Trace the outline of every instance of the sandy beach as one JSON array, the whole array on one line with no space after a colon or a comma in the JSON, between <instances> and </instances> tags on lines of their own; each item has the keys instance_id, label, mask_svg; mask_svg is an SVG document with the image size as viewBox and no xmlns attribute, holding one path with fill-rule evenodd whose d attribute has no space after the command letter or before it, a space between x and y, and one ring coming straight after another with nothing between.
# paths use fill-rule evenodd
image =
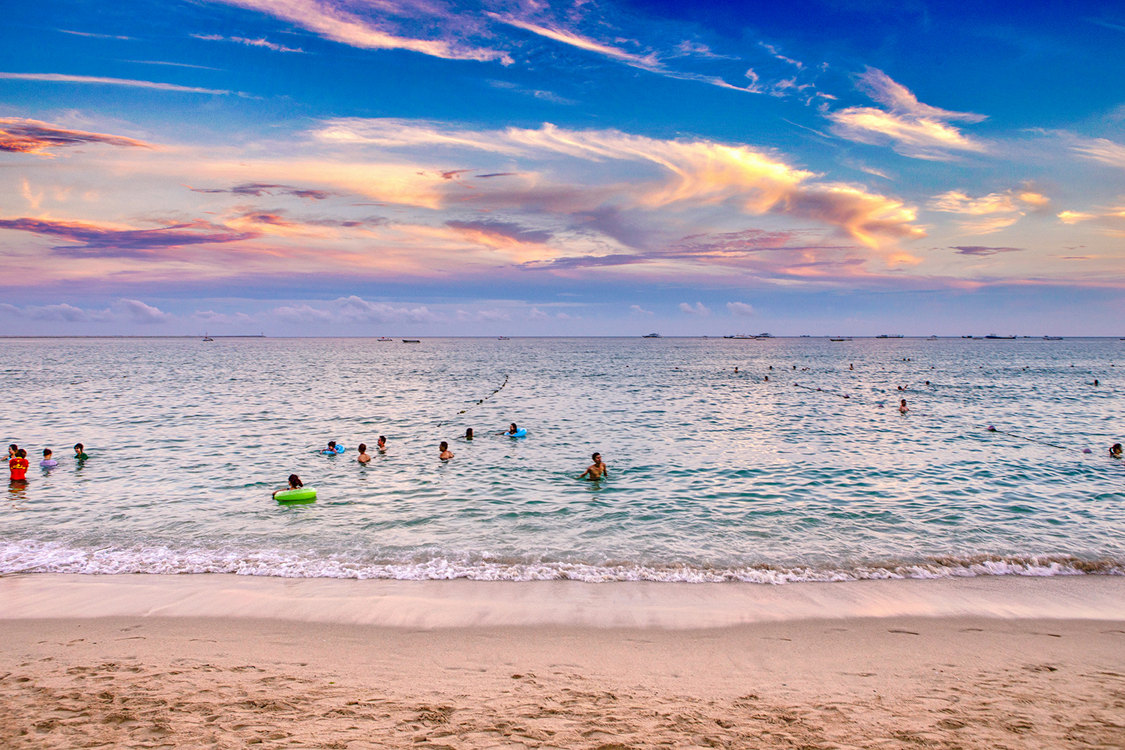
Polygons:
<instances>
[{"instance_id":1,"label":"sandy beach","mask_svg":"<svg viewBox=\"0 0 1125 750\"><path fill-rule=\"evenodd\" d=\"M234 576L20 576L0 578L0 703L0 747L195 747L642 748L646 747L1123 748L1125 741L1125 579L1095 576L1030 580L1014 577L787 586L433 582L256 579Z\"/></svg>"}]
</instances>

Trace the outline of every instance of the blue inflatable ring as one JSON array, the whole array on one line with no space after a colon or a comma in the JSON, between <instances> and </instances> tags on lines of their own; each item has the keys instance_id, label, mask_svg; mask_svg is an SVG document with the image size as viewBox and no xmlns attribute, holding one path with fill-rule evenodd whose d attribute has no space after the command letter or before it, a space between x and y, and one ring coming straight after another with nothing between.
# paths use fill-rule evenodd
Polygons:
<instances>
[{"instance_id":1,"label":"blue inflatable ring","mask_svg":"<svg viewBox=\"0 0 1125 750\"><path fill-rule=\"evenodd\" d=\"M519 428L515 433L510 432L504 433L508 436L512 438L522 438L527 436L527 432L526 428Z\"/></svg>"},{"instance_id":2,"label":"blue inflatable ring","mask_svg":"<svg viewBox=\"0 0 1125 750\"><path fill-rule=\"evenodd\" d=\"M345 448L341 445L336 445L335 450L325 449L321 451L322 454L327 455L337 455L345 453Z\"/></svg>"}]
</instances>

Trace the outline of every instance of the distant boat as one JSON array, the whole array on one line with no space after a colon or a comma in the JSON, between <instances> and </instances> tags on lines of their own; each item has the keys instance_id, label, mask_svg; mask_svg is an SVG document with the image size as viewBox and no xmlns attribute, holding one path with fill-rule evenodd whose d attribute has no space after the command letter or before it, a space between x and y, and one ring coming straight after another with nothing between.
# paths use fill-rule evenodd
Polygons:
<instances>
[{"instance_id":1,"label":"distant boat","mask_svg":"<svg viewBox=\"0 0 1125 750\"><path fill-rule=\"evenodd\" d=\"M961 338L966 339L972 339L975 337L972 335L962 335Z\"/></svg>"},{"instance_id":2,"label":"distant boat","mask_svg":"<svg viewBox=\"0 0 1125 750\"><path fill-rule=\"evenodd\" d=\"M845 337L841 337L839 338L831 338L828 340L835 342L843 342L850 341L853 339Z\"/></svg>"},{"instance_id":3,"label":"distant boat","mask_svg":"<svg viewBox=\"0 0 1125 750\"><path fill-rule=\"evenodd\" d=\"M733 335L726 335L722 338L729 339L738 339L742 340L749 339L756 339L760 337L748 334L735 334Z\"/></svg>"},{"instance_id":4,"label":"distant boat","mask_svg":"<svg viewBox=\"0 0 1125 750\"><path fill-rule=\"evenodd\" d=\"M498 336L497 339L500 340L510 340L510 337L504 336Z\"/></svg>"},{"instance_id":5,"label":"distant boat","mask_svg":"<svg viewBox=\"0 0 1125 750\"><path fill-rule=\"evenodd\" d=\"M205 333L205 334L202 340L204 342L212 342L215 340L214 339Z\"/></svg>"},{"instance_id":6,"label":"distant boat","mask_svg":"<svg viewBox=\"0 0 1125 750\"><path fill-rule=\"evenodd\" d=\"M756 338L773 338L772 334L767 332L764 332L757 335Z\"/></svg>"},{"instance_id":7,"label":"distant boat","mask_svg":"<svg viewBox=\"0 0 1125 750\"><path fill-rule=\"evenodd\" d=\"M404 343L420 343L420 340L416 339L402 339L403 344Z\"/></svg>"},{"instance_id":8,"label":"distant boat","mask_svg":"<svg viewBox=\"0 0 1125 750\"><path fill-rule=\"evenodd\" d=\"M1002 336L997 334L988 334L983 338L993 340L1013 340L1017 338L1015 335Z\"/></svg>"},{"instance_id":9,"label":"distant boat","mask_svg":"<svg viewBox=\"0 0 1125 750\"><path fill-rule=\"evenodd\" d=\"M881 334L876 336L877 339L904 338L904 335L900 334Z\"/></svg>"},{"instance_id":10,"label":"distant boat","mask_svg":"<svg viewBox=\"0 0 1125 750\"><path fill-rule=\"evenodd\" d=\"M1064 340L1063 339L1063 337L1059 336L1043 336L1043 340L1054 341Z\"/></svg>"},{"instance_id":11,"label":"distant boat","mask_svg":"<svg viewBox=\"0 0 1125 750\"><path fill-rule=\"evenodd\" d=\"M662 335L658 333L655 332L647 334L642 337L645 338L662 338Z\"/></svg>"},{"instance_id":12,"label":"distant boat","mask_svg":"<svg viewBox=\"0 0 1125 750\"><path fill-rule=\"evenodd\" d=\"M393 339L388 337L383 336L378 338L377 341L384 342L389 342L393 341Z\"/></svg>"}]
</instances>

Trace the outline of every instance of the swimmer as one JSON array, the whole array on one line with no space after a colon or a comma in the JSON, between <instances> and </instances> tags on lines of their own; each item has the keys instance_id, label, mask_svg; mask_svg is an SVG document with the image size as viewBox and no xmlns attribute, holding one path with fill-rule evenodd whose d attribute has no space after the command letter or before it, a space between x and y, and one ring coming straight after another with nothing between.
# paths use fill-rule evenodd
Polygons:
<instances>
[{"instance_id":1,"label":"swimmer","mask_svg":"<svg viewBox=\"0 0 1125 750\"><path fill-rule=\"evenodd\" d=\"M849 369L850 371L854 371L854 364L849 364Z\"/></svg>"},{"instance_id":2,"label":"swimmer","mask_svg":"<svg viewBox=\"0 0 1125 750\"><path fill-rule=\"evenodd\" d=\"M1121 459L1123 455L1123 449L1121 443L1115 443L1109 450L1110 457L1116 459Z\"/></svg>"},{"instance_id":3,"label":"swimmer","mask_svg":"<svg viewBox=\"0 0 1125 750\"><path fill-rule=\"evenodd\" d=\"M510 424L508 431L499 433L510 436L514 435L518 432L518 428L515 422Z\"/></svg>"},{"instance_id":4,"label":"swimmer","mask_svg":"<svg viewBox=\"0 0 1125 750\"><path fill-rule=\"evenodd\" d=\"M359 443L358 450L359 454L356 459L358 463L364 464L368 463L372 459L366 452L367 445L363 443Z\"/></svg>"},{"instance_id":5,"label":"swimmer","mask_svg":"<svg viewBox=\"0 0 1125 750\"><path fill-rule=\"evenodd\" d=\"M288 486L274 491L272 496L275 500L278 493L289 490L294 490L303 487L303 483L297 474L291 474L288 479Z\"/></svg>"},{"instance_id":6,"label":"swimmer","mask_svg":"<svg viewBox=\"0 0 1125 750\"><path fill-rule=\"evenodd\" d=\"M909 410L905 399L900 399L899 412L904 415L908 413Z\"/></svg>"},{"instance_id":7,"label":"swimmer","mask_svg":"<svg viewBox=\"0 0 1125 750\"><path fill-rule=\"evenodd\" d=\"M472 441L474 437L473 428L469 427L466 430L464 437L464 441Z\"/></svg>"},{"instance_id":8,"label":"swimmer","mask_svg":"<svg viewBox=\"0 0 1125 750\"><path fill-rule=\"evenodd\" d=\"M606 465L602 460L600 453L594 452L592 456L593 463L586 470L578 479L588 479L592 481L596 481L600 479L608 476L608 470Z\"/></svg>"},{"instance_id":9,"label":"swimmer","mask_svg":"<svg viewBox=\"0 0 1125 750\"><path fill-rule=\"evenodd\" d=\"M43 468L52 468L57 467L58 463L52 456L53 454L52 449L46 448L43 451L43 458L39 465Z\"/></svg>"},{"instance_id":10,"label":"swimmer","mask_svg":"<svg viewBox=\"0 0 1125 750\"><path fill-rule=\"evenodd\" d=\"M15 482L26 482L26 472L29 467L29 463L26 457L26 450L17 448L14 455L9 461L10 477L10 481Z\"/></svg>"},{"instance_id":11,"label":"swimmer","mask_svg":"<svg viewBox=\"0 0 1125 750\"><path fill-rule=\"evenodd\" d=\"M337 445L335 441L329 441L326 449L322 450L321 453L327 455L337 455Z\"/></svg>"},{"instance_id":12,"label":"swimmer","mask_svg":"<svg viewBox=\"0 0 1125 750\"><path fill-rule=\"evenodd\" d=\"M18 444L13 443L8 446L8 456L9 460L15 457L17 452L19 449Z\"/></svg>"},{"instance_id":13,"label":"swimmer","mask_svg":"<svg viewBox=\"0 0 1125 750\"><path fill-rule=\"evenodd\" d=\"M88 455L84 452L84 446L81 442L74 445L75 456L75 460L80 462L84 461L88 459Z\"/></svg>"},{"instance_id":14,"label":"swimmer","mask_svg":"<svg viewBox=\"0 0 1125 750\"><path fill-rule=\"evenodd\" d=\"M764 377L764 382L769 382L769 376L767 375L765 376Z\"/></svg>"},{"instance_id":15,"label":"swimmer","mask_svg":"<svg viewBox=\"0 0 1125 750\"><path fill-rule=\"evenodd\" d=\"M385 453L387 449L386 440L385 436L380 435L377 441L376 448L380 453Z\"/></svg>"},{"instance_id":16,"label":"swimmer","mask_svg":"<svg viewBox=\"0 0 1125 750\"><path fill-rule=\"evenodd\" d=\"M444 461L454 458L454 454L449 450L447 441L442 441L439 446L440 453L439 458Z\"/></svg>"},{"instance_id":17,"label":"swimmer","mask_svg":"<svg viewBox=\"0 0 1125 750\"><path fill-rule=\"evenodd\" d=\"M737 374L739 373L739 369L736 365L736 367L734 367L734 373Z\"/></svg>"}]
</instances>

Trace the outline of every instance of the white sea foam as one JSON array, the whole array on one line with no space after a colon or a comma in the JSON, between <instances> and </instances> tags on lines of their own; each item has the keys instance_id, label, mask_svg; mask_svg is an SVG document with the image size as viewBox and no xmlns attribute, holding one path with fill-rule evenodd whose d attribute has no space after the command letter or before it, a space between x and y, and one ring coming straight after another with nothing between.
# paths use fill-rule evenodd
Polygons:
<instances>
[{"instance_id":1,"label":"white sea foam","mask_svg":"<svg viewBox=\"0 0 1125 750\"><path fill-rule=\"evenodd\" d=\"M1024 576L1125 575L1125 564L1116 560L1084 560L1069 556L982 556L967 558L939 558L907 562L870 563L851 567L759 566L708 567L685 565L655 565L639 563L597 564L569 561L461 560L438 556L418 560L378 561L350 559L336 555L299 554L291 551L189 548L178 550L163 546L109 547L82 549L58 543L24 540L0 545L0 574L27 573L57 573L99 575L130 574L180 575L218 573L289 578L516 581L569 580L588 582L638 581L688 583L740 582L770 584L896 579L934 579L960 577L1019 575Z\"/></svg>"}]
</instances>

